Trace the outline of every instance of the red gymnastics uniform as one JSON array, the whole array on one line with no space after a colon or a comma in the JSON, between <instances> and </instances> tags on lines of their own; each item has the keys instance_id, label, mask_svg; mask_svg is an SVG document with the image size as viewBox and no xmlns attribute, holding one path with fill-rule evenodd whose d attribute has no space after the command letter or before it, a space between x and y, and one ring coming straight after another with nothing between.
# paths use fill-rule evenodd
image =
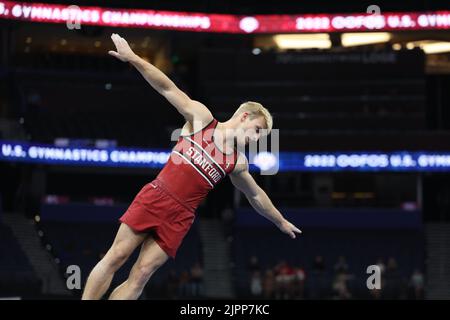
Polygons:
<instances>
[{"instance_id":1,"label":"red gymnastics uniform","mask_svg":"<svg viewBox=\"0 0 450 320\"><path fill-rule=\"evenodd\" d=\"M120 220L137 232L152 232L156 242L170 257L175 258L177 250L186 234L190 228L195 218L195 210L211 190L228 174L234 169L238 155L236 149L230 154L226 154L218 149L214 141L214 132L218 122L215 118L208 125L201 130L188 136L180 136L167 162L155 180L147 184L142 188Z\"/></svg>"}]
</instances>

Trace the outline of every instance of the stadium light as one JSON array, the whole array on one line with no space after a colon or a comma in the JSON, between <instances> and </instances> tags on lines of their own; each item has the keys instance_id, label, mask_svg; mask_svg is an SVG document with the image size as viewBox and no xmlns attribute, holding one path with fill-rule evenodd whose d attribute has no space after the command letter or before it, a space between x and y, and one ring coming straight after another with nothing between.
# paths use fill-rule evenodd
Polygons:
<instances>
[{"instance_id":1,"label":"stadium light","mask_svg":"<svg viewBox=\"0 0 450 320\"><path fill-rule=\"evenodd\" d=\"M373 33L346 33L342 34L341 38L341 42L344 47L348 47L364 45L372 44L381 43L387 42L391 40L392 36L390 33L384 32L375 32Z\"/></svg>"},{"instance_id":2,"label":"stadium light","mask_svg":"<svg viewBox=\"0 0 450 320\"><path fill-rule=\"evenodd\" d=\"M428 41L430 40L426 41L419 41L414 44L416 44L427 54L434 54L439 53L450 52L450 42Z\"/></svg>"},{"instance_id":3,"label":"stadium light","mask_svg":"<svg viewBox=\"0 0 450 320\"><path fill-rule=\"evenodd\" d=\"M398 51L399 49L400 51L402 47L400 43L395 43L392 45L392 49Z\"/></svg>"},{"instance_id":4,"label":"stadium light","mask_svg":"<svg viewBox=\"0 0 450 320\"><path fill-rule=\"evenodd\" d=\"M320 33L322 34L284 34L274 35L273 38L277 46L281 49L296 49L319 48L326 49L331 48L332 44L330 38L328 34Z\"/></svg>"},{"instance_id":5,"label":"stadium light","mask_svg":"<svg viewBox=\"0 0 450 320\"><path fill-rule=\"evenodd\" d=\"M406 44L406 48L409 50L410 50L414 49L415 45L413 42L409 42Z\"/></svg>"}]
</instances>

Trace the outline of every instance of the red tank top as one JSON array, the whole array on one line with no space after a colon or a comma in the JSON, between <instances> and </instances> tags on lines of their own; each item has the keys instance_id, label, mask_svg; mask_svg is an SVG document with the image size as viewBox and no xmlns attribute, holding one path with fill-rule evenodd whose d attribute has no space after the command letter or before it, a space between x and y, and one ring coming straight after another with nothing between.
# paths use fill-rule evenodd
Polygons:
<instances>
[{"instance_id":1,"label":"red tank top","mask_svg":"<svg viewBox=\"0 0 450 320\"><path fill-rule=\"evenodd\" d=\"M238 155L236 149L230 154L226 154L218 149L214 141L214 134L218 121L214 118L208 125L201 130L188 136L180 136L177 143L173 149L167 162L157 177L168 192L181 202L193 210L195 210L201 202L214 187L228 174L234 169Z\"/></svg>"}]
</instances>

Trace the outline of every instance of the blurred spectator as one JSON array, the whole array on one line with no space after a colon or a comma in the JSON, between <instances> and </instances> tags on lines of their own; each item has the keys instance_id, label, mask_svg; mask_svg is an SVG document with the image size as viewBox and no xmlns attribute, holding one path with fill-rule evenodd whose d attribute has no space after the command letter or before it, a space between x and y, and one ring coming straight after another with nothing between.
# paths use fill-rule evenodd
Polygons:
<instances>
[{"instance_id":1,"label":"blurred spectator","mask_svg":"<svg viewBox=\"0 0 450 320\"><path fill-rule=\"evenodd\" d=\"M344 273L338 273L335 278L332 286L333 292L333 299L350 299L351 295L348 289L347 282L347 275Z\"/></svg>"},{"instance_id":2,"label":"blurred spectator","mask_svg":"<svg viewBox=\"0 0 450 320\"><path fill-rule=\"evenodd\" d=\"M390 273L395 272L397 272L398 268L398 265L396 259L392 257L390 257L388 261L387 267L386 270L387 274L389 271Z\"/></svg>"},{"instance_id":3,"label":"blurred spectator","mask_svg":"<svg viewBox=\"0 0 450 320\"><path fill-rule=\"evenodd\" d=\"M325 265L323 257L321 255L317 255L314 259L312 266L312 271L310 279L311 287L309 294L312 299L322 299L326 293L327 289L331 286L328 279L325 278Z\"/></svg>"},{"instance_id":4,"label":"blurred spectator","mask_svg":"<svg viewBox=\"0 0 450 320\"><path fill-rule=\"evenodd\" d=\"M381 289L373 289L369 290L371 297L373 300L377 300L381 299L382 295L383 285L383 281L381 284Z\"/></svg>"},{"instance_id":5,"label":"blurred spectator","mask_svg":"<svg viewBox=\"0 0 450 320\"><path fill-rule=\"evenodd\" d=\"M346 260L344 256L340 255L342 256L339 256L338 260L334 266L334 269L335 273L340 274L347 274L349 268Z\"/></svg>"},{"instance_id":6,"label":"blurred spectator","mask_svg":"<svg viewBox=\"0 0 450 320\"><path fill-rule=\"evenodd\" d=\"M199 297L203 295L203 269L200 264L198 261L191 269L191 288L192 296L197 297Z\"/></svg>"},{"instance_id":7,"label":"blurred spectator","mask_svg":"<svg viewBox=\"0 0 450 320\"><path fill-rule=\"evenodd\" d=\"M385 265L382 258L379 258L377 261L376 265L380 268L381 275L383 276L386 268L385 269Z\"/></svg>"},{"instance_id":8,"label":"blurred spectator","mask_svg":"<svg viewBox=\"0 0 450 320\"><path fill-rule=\"evenodd\" d=\"M295 274L294 285L294 290L293 295L294 293L294 298L299 299L303 299L304 297L304 287L306 276L305 271L300 267L299 267L294 270Z\"/></svg>"},{"instance_id":9,"label":"blurred spectator","mask_svg":"<svg viewBox=\"0 0 450 320\"><path fill-rule=\"evenodd\" d=\"M385 298L390 299L396 299L400 298L401 294L401 277L398 268L397 262L395 258L391 257L388 261L385 273L385 284L384 286Z\"/></svg>"},{"instance_id":10,"label":"blurred spectator","mask_svg":"<svg viewBox=\"0 0 450 320\"><path fill-rule=\"evenodd\" d=\"M379 267L380 271L380 289L370 289L369 292L371 299L377 300L381 299L384 291L385 285L385 277L384 279L385 266L382 258L378 258L376 263L374 264Z\"/></svg>"},{"instance_id":11,"label":"blurred spectator","mask_svg":"<svg viewBox=\"0 0 450 320\"><path fill-rule=\"evenodd\" d=\"M268 269L265 273L263 281L263 295L265 299L273 299L275 295L275 278L274 274L272 270Z\"/></svg>"},{"instance_id":12,"label":"blurred spectator","mask_svg":"<svg viewBox=\"0 0 450 320\"><path fill-rule=\"evenodd\" d=\"M253 298L260 298L261 296L263 291L263 287L261 275L259 271L254 271L251 278L250 287L251 294Z\"/></svg>"},{"instance_id":13,"label":"blurred spectator","mask_svg":"<svg viewBox=\"0 0 450 320\"><path fill-rule=\"evenodd\" d=\"M295 278L295 273L293 268L285 261L281 261L275 268L276 275L275 279L276 285L276 297L280 299L288 299L292 298L293 288L293 282Z\"/></svg>"},{"instance_id":14,"label":"blurred spectator","mask_svg":"<svg viewBox=\"0 0 450 320\"><path fill-rule=\"evenodd\" d=\"M378 258L377 262L382 272L380 289L366 290L366 278L357 278L357 282L353 283L355 276L349 273L350 268L344 256L340 256L333 268L333 274L328 274L322 256L317 255L313 262L311 272L308 276L308 281L306 287L306 273L302 267L289 265L286 261L280 261L271 269L267 269L263 275L259 270L258 259L254 256L250 258L249 269L253 271L249 280L251 297L269 299L335 299L339 300L369 298L364 294L369 294L371 299L402 299L407 297L407 293L411 293L417 299L423 299L424 283L423 276L418 269L411 276L409 282L409 292L405 276L401 272L394 257L389 258L386 268L382 260Z\"/></svg>"},{"instance_id":15,"label":"blurred spectator","mask_svg":"<svg viewBox=\"0 0 450 320\"><path fill-rule=\"evenodd\" d=\"M416 269L415 270L411 277L410 282L410 286L412 287L413 291L413 298L417 300L420 300L424 298L424 277L420 270Z\"/></svg>"}]
</instances>

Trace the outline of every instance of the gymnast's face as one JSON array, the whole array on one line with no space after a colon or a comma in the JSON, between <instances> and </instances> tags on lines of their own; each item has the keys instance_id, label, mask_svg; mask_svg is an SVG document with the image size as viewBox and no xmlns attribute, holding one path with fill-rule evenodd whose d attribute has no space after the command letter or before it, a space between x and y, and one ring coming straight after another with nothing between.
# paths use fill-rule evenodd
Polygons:
<instances>
[{"instance_id":1,"label":"gymnast's face","mask_svg":"<svg viewBox=\"0 0 450 320\"><path fill-rule=\"evenodd\" d=\"M266 128L265 120L263 116L253 116L247 112L243 112L239 117L239 123L237 127L235 138L236 138L236 142L239 147L244 147L250 143L253 143L258 141L262 134L262 130Z\"/></svg>"}]
</instances>

